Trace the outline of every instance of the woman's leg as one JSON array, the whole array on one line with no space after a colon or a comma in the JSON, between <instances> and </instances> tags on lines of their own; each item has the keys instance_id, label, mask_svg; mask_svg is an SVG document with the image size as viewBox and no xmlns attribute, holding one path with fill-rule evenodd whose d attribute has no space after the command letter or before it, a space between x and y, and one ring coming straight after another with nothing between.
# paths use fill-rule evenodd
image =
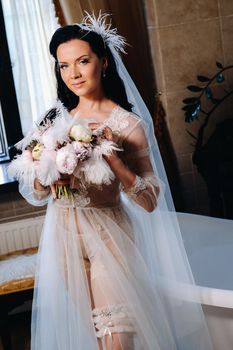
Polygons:
<instances>
[{"instance_id":1,"label":"woman's leg","mask_svg":"<svg viewBox=\"0 0 233 350\"><path fill-rule=\"evenodd\" d=\"M91 290L93 297L95 308L93 311L93 318L96 328L100 346L100 350L133 350L133 326L129 319L127 310L125 309L125 305L121 304L117 295L117 291L112 288L111 276L108 276L107 270L102 263L100 258L97 253L95 257L91 257L90 281L91 285Z\"/></svg>"}]
</instances>

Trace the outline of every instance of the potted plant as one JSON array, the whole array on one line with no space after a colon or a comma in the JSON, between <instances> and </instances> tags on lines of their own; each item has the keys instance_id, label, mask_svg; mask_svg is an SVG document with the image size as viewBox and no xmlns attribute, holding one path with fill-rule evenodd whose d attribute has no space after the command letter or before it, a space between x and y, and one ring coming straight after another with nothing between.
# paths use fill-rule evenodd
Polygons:
<instances>
[{"instance_id":1,"label":"potted plant","mask_svg":"<svg viewBox=\"0 0 233 350\"><path fill-rule=\"evenodd\" d=\"M233 94L233 89L227 90L223 88L221 97L216 97L213 91L213 83L222 84L225 80L225 72L233 68L233 65L225 67L220 62L216 62L217 72L211 77L201 75L197 75L198 85L191 85L187 86L188 90L196 95L183 99L184 106L182 108L185 112L185 122L191 123L198 119L202 123L198 131L197 136L188 131L189 135L195 140L194 149L192 160L197 167L198 171L206 182L210 203L210 214L214 216L229 218L233 219L233 117L229 111L229 116L223 116L223 120L218 123L213 133L205 143L204 140L204 134L213 114L220 105ZM208 110L203 109L204 99L208 99L210 103Z\"/></svg>"}]
</instances>

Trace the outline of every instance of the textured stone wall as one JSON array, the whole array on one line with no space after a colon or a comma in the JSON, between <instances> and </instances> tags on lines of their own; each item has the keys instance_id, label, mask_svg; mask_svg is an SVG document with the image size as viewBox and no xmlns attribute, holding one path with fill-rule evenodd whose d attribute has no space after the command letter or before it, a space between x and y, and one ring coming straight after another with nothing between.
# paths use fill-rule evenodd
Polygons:
<instances>
[{"instance_id":1,"label":"textured stone wall","mask_svg":"<svg viewBox=\"0 0 233 350\"><path fill-rule=\"evenodd\" d=\"M148 28L157 84L167 116L167 122L177 159L181 179L183 196L185 201L185 209L190 212L209 214L208 196L205 182L199 174L192 162L193 142L186 129L196 134L201 124L201 121L188 124L184 122L184 114L182 110L182 99L193 94L184 88L188 85L192 85L197 83L196 75L203 75L212 76L216 71L215 61L219 61L224 65L233 64L233 0L144 0ZM233 101L227 100L212 116L205 135L207 140L215 128L217 122L231 116ZM233 73L226 75L225 87L229 89L233 84ZM220 95L222 88L216 83L213 87L213 91ZM207 102L206 108L210 107Z\"/></svg>"}]
</instances>

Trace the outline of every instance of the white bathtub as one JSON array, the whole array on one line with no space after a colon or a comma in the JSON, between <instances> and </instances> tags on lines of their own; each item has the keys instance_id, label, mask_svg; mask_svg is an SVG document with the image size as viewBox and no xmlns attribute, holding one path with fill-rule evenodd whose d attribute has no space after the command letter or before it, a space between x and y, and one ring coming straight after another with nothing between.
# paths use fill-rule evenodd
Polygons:
<instances>
[{"instance_id":1,"label":"white bathtub","mask_svg":"<svg viewBox=\"0 0 233 350\"><path fill-rule=\"evenodd\" d=\"M183 239L194 275L197 284L201 286L201 295L203 307L207 322L214 345L214 350L233 350L233 221L212 218L198 215L178 213L178 217L183 235ZM0 225L0 238L1 240L0 253L5 254L10 251L36 246L39 240L40 233L44 218L44 216L12 223Z\"/></svg>"},{"instance_id":2,"label":"white bathtub","mask_svg":"<svg viewBox=\"0 0 233 350\"><path fill-rule=\"evenodd\" d=\"M201 286L201 292L203 308L214 346L214 350L233 350L233 220L228 220L212 218L198 215L179 213L178 217L185 245L196 283Z\"/></svg>"}]
</instances>

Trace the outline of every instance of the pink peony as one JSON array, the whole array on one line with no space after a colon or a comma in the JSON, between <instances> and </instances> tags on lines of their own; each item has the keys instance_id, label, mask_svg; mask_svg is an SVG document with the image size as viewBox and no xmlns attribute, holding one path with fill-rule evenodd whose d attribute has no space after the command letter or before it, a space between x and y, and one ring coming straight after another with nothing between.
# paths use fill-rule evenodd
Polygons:
<instances>
[{"instance_id":1,"label":"pink peony","mask_svg":"<svg viewBox=\"0 0 233 350\"><path fill-rule=\"evenodd\" d=\"M77 158L77 159L82 161L86 159L91 156L92 150L92 148L91 144L84 143L76 141L73 141L72 144L74 148Z\"/></svg>"},{"instance_id":2,"label":"pink peony","mask_svg":"<svg viewBox=\"0 0 233 350\"><path fill-rule=\"evenodd\" d=\"M67 145L61 148L57 151L56 160L57 169L60 173L65 174L72 174L74 170L77 165L78 161L78 159L75 153L75 151L72 145L73 144L67 144Z\"/></svg>"}]
</instances>

